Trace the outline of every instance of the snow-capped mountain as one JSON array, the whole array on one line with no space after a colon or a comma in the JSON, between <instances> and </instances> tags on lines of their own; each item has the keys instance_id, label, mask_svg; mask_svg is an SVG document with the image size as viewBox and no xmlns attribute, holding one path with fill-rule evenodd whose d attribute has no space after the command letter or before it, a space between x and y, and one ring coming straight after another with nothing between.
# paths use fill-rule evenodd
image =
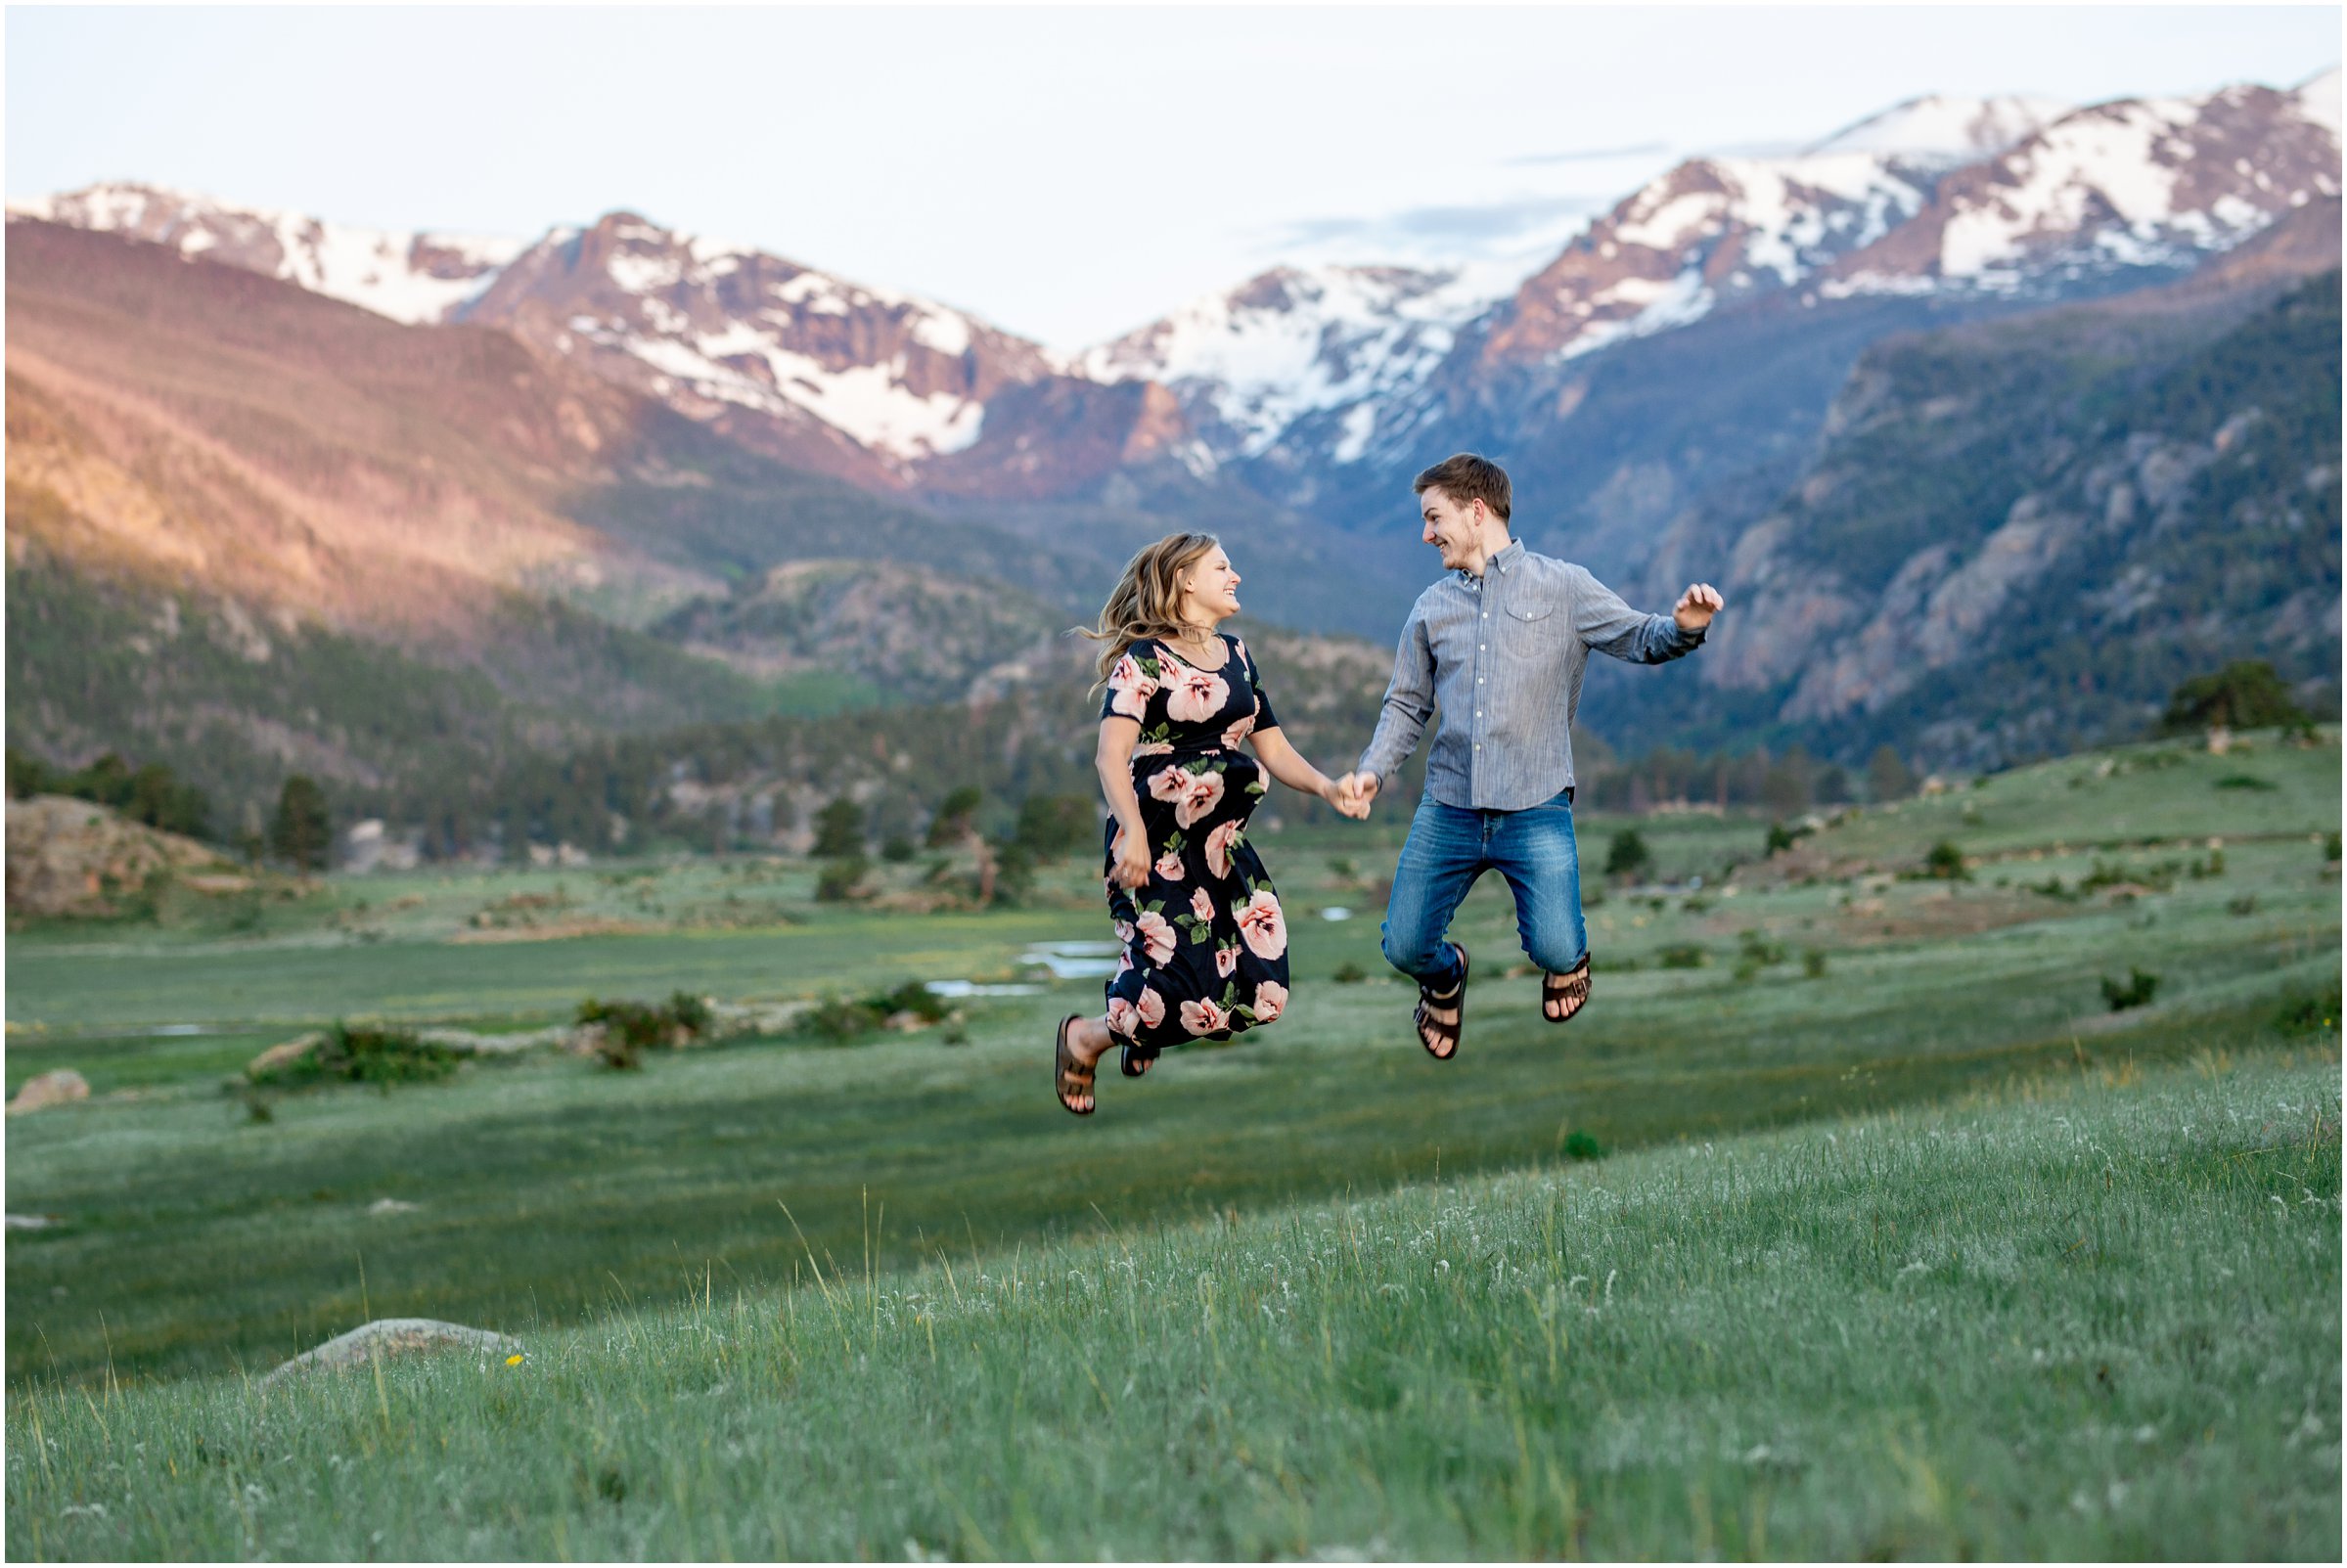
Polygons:
<instances>
[{"instance_id":1,"label":"snow-capped mountain","mask_svg":"<svg viewBox=\"0 0 2347 1568\"><path fill-rule=\"evenodd\" d=\"M2236 86L2200 99L2138 99L2094 106L2064 116L2001 155L1953 171L1939 184L1929 204L1897 233L1840 263L1827 293L1965 290L2039 294L2130 269L2182 270L2257 233L2283 211L2339 191L2338 74L2335 69L2288 94L2258 86Z\"/></svg>"},{"instance_id":2,"label":"snow-capped mountain","mask_svg":"<svg viewBox=\"0 0 2347 1568\"><path fill-rule=\"evenodd\" d=\"M105 183L68 194L8 202L8 212L84 229L116 233L284 280L411 325L444 321L480 292L523 246L522 241L424 232L404 233L350 226L272 208L233 205L201 195L135 183Z\"/></svg>"},{"instance_id":3,"label":"snow-capped mountain","mask_svg":"<svg viewBox=\"0 0 2347 1568\"><path fill-rule=\"evenodd\" d=\"M1159 381L1181 396L1194 425L1221 458L1255 458L1307 414L1364 408L1411 390L1449 353L1461 326L1488 307L1496 293L1486 278L1459 270L1425 271L1395 267L1324 266L1308 270L1278 267L1228 292L1212 295L1077 358L1075 368L1098 381ZM1352 461L1370 428L1356 419L1338 439L1337 461Z\"/></svg>"},{"instance_id":4,"label":"snow-capped mountain","mask_svg":"<svg viewBox=\"0 0 2347 1568\"><path fill-rule=\"evenodd\" d=\"M11 211L133 237L284 279L403 321L494 325L772 454L877 487L1032 500L1097 484L1123 468L1170 461L1200 480L1236 462L1257 485L1303 503L1340 471L1453 437L1508 444L1521 431L1490 421L1565 419L1580 397L1561 386L1597 356L1774 299L1825 304L1849 298L1990 301L2054 298L2156 281L2237 244L2294 206L2340 189L2339 84L2335 69L2289 92L2239 86L2195 99L2133 99L2074 110L2041 99L1926 97L1900 104L1784 158L1693 157L1629 195L1527 278L1392 266L1280 267L1069 360L938 302L857 284L755 248L685 235L622 211L526 243L370 231L143 186L112 185L12 205ZM1450 430L1444 410L1473 409L1482 426ZM1522 375L1557 383L1526 397Z\"/></svg>"},{"instance_id":5,"label":"snow-capped mountain","mask_svg":"<svg viewBox=\"0 0 2347 1568\"><path fill-rule=\"evenodd\" d=\"M615 211L586 229L556 229L518 254L460 315L468 322L498 326L706 422L745 409L793 431L829 430L894 469L970 446L978 436L987 401L1005 385L1036 381L1057 369L1042 347L933 301L858 285L759 250L678 233L631 213Z\"/></svg>"},{"instance_id":6,"label":"snow-capped mountain","mask_svg":"<svg viewBox=\"0 0 2347 1568\"><path fill-rule=\"evenodd\" d=\"M1876 242L1922 208L1930 193L1929 174L1889 155L1847 151L1783 159L1698 158L1681 164L1621 202L1517 291L1480 346L1485 361L1575 359L1626 337L1647 336L1699 320L1724 302L1792 287L1845 255Z\"/></svg>"},{"instance_id":7,"label":"snow-capped mountain","mask_svg":"<svg viewBox=\"0 0 2347 1568\"><path fill-rule=\"evenodd\" d=\"M2289 206L2338 190L2336 109L2335 71L2293 93L2238 86L2196 100L2126 100L2066 112L2039 99L1917 99L1839 133L1794 159L1691 159L1623 202L1519 291L1479 348L1486 361L1569 360L1618 341L1690 324L1738 299L1817 283L1824 296L1986 290L2059 294L2099 274L2124 268L2184 268L2249 236Z\"/></svg>"}]
</instances>

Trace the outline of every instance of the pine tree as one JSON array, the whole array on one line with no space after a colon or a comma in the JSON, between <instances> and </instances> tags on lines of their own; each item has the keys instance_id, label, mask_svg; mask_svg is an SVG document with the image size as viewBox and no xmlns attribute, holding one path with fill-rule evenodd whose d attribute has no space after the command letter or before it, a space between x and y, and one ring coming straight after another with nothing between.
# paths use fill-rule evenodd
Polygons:
<instances>
[{"instance_id":1,"label":"pine tree","mask_svg":"<svg viewBox=\"0 0 2347 1568\"><path fill-rule=\"evenodd\" d=\"M331 819L324 792L314 780L299 774L289 777L282 788L270 840L274 853L301 872L323 869L331 842Z\"/></svg>"}]
</instances>

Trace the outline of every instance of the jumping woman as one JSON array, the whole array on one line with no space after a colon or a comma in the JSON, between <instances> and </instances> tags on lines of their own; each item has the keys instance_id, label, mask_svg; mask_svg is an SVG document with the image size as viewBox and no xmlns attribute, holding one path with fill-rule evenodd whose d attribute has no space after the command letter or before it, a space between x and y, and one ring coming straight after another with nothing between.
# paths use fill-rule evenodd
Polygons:
<instances>
[{"instance_id":1,"label":"jumping woman","mask_svg":"<svg viewBox=\"0 0 2347 1568\"><path fill-rule=\"evenodd\" d=\"M1109 812L1105 828L1104 888L1122 952L1102 1017L1069 1014L1059 1027L1055 1053L1056 1096L1070 1112L1093 1112L1096 1064L1112 1045L1121 1045L1120 1069L1128 1078L1144 1075L1164 1047L1199 1038L1222 1039L1278 1019L1288 1002L1287 933L1276 891L1244 829L1270 778L1359 819L1369 802L1338 796L1335 784L1292 749L1278 726L1255 660L1241 641L1217 629L1238 611L1240 575L1213 535L1184 532L1151 545L1131 559L1087 636L1102 645L1096 671L1106 686L1096 761Z\"/></svg>"}]
</instances>

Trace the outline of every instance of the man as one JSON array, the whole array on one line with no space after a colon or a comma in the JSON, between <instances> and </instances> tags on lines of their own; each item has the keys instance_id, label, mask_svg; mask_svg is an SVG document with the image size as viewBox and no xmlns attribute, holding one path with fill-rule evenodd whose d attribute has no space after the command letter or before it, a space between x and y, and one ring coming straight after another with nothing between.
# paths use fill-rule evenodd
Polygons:
<instances>
[{"instance_id":1,"label":"man","mask_svg":"<svg viewBox=\"0 0 2347 1568\"><path fill-rule=\"evenodd\" d=\"M1451 1059L1461 1041L1467 954L1444 936L1458 905L1484 871L1497 869L1512 887L1523 949L1543 970L1543 1015L1560 1024L1582 1008L1591 989L1571 809L1574 777L1569 737L1590 649L1643 664L1676 659L1698 647L1724 600L1708 583L1690 586L1669 616L1636 613L1584 568L1528 552L1510 535L1511 486L1504 470L1477 455L1461 453L1416 478L1424 541L1436 549L1448 574L1422 593L1404 629L1378 727L1354 771L1338 782L1339 797L1365 806L1411 754L1438 702L1443 720L1429 753L1425 791L1401 853L1381 936L1386 960L1420 983L1415 1020L1422 1044L1437 1059Z\"/></svg>"}]
</instances>

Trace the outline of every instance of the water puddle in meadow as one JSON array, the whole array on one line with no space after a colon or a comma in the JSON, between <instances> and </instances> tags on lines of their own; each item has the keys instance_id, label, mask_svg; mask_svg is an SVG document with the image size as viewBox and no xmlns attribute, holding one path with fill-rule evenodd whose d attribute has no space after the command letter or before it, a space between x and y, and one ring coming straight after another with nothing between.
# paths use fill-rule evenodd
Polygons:
<instances>
[{"instance_id":1,"label":"water puddle in meadow","mask_svg":"<svg viewBox=\"0 0 2347 1568\"><path fill-rule=\"evenodd\" d=\"M1057 980L1104 978L1116 973L1120 946L1112 941L1055 941L1031 944L1018 960L1023 966L1044 968Z\"/></svg>"},{"instance_id":2,"label":"water puddle in meadow","mask_svg":"<svg viewBox=\"0 0 2347 1568\"><path fill-rule=\"evenodd\" d=\"M1044 988L1039 985L1013 983L983 983L963 979L927 980L925 988L933 995L949 1000L971 997L1025 996L1040 994Z\"/></svg>"}]
</instances>

